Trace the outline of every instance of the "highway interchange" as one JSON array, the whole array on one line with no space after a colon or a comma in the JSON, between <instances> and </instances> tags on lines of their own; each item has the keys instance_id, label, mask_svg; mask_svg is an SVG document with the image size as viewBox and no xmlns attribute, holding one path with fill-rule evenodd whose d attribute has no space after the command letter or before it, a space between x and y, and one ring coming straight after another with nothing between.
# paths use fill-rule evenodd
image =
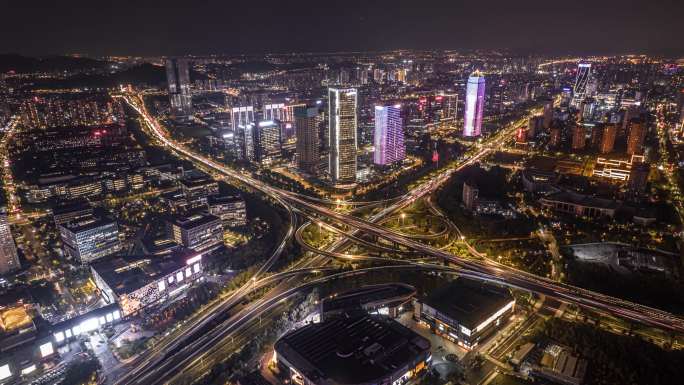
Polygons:
<instances>
[{"instance_id":1,"label":"highway interchange","mask_svg":"<svg viewBox=\"0 0 684 385\"><path fill-rule=\"evenodd\" d=\"M512 268L487 259L458 256L433 247L379 225L380 221L391 216L420 199L427 198L456 172L484 158L494 149L500 147L512 136L520 122L510 125L479 146L471 156L457 166L441 172L367 219L362 219L330 209L324 200L313 203L311 199L267 185L244 172L237 171L216 162L173 140L146 109L141 94L126 94L121 97L139 113L149 133L165 146L180 156L216 174L242 182L266 194L288 209L291 217L290 228L278 248L247 284L189 321L190 325L179 328L175 338L168 338L134 361L123 367L119 376L112 380L119 384L146 384L167 383L184 370L203 361L211 347L228 338L232 338L251 321L270 310L297 293L325 282L371 271L375 268L338 272L303 283L291 277L320 273L329 257L353 257L341 252L361 234L384 239L395 245L401 246L428 260L448 262L448 266L432 264L419 260L413 261L384 258L388 265L381 268L407 268L456 272L471 278L500 284L534 293L620 318L677 332L684 332L684 320L666 312L557 282ZM295 232L293 227L296 222L295 211L315 222L324 223L342 236L324 250L308 249L319 257L295 264L294 270L268 275L269 270ZM215 321L215 317L241 302L249 292L271 285L279 281L288 283L278 285L259 300L239 310L218 325L207 331L208 325Z\"/></svg>"}]
</instances>

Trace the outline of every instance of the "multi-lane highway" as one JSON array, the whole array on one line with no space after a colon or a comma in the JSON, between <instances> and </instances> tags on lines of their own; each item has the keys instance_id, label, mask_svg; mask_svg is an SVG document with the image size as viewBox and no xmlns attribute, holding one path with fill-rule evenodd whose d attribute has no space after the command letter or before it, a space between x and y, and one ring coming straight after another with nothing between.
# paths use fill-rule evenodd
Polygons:
<instances>
[{"instance_id":1,"label":"multi-lane highway","mask_svg":"<svg viewBox=\"0 0 684 385\"><path fill-rule=\"evenodd\" d=\"M512 125L502 131L476 150L470 158L458 166L439 173L392 204L366 220L343 214L287 191L275 188L253 178L249 174L233 170L198 153L173 140L159 124L146 110L142 98L138 95L124 95L125 99L141 116L151 132L160 142L179 155L215 172L240 181L255 188L308 215L322 218L355 230L352 234L362 232L386 239L393 243L418 252L427 257L447 261L474 278L495 282L541 294L577 305L646 324L680 332L684 332L684 320L662 311L556 282L505 266L489 260L472 260L451 254L416 241L394 231L381 227L375 222L398 211L433 192L459 170L482 159L494 149L502 146L513 133L517 125ZM341 239L333 244L329 249L335 250L345 245L346 239ZM263 303L268 301L262 301L257 309L263 309Z\"/></svg>"}]
</instances>

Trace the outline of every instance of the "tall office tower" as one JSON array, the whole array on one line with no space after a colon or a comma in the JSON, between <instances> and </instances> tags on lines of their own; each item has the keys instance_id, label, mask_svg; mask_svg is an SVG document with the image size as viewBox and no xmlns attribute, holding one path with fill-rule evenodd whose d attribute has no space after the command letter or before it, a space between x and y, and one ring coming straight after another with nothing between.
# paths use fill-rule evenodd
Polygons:
<instances>
[{"instance_id":1,"label":"tall office tower","mask_svg":"<svg viewBox=\"0 0 684 385\"><path fill-rule=\"evenodd\" d=\"M282 153L280 125L276 122L272 120L261 120L254 127L255 130L253 135L254 139L254 157L257 162L263 165L271 164L280 157Z\"/></svg>"},{"instance_id":2,"label":"tall office tower","mask_svg":"<svg viewBox=\"0 0 684 385\"><path fill-rule=\"evenodd\" d=\"M401 161L405 158L405 154L404 137L401 118L400 114L401 110L401 105L380 106L375 106L375 113L374 152L374 163L378 165L389 165Z\"/></svg>"},{"instance_id":3,"label":"tall office tower","mask_svg":"<svg viewBox=\"0 0 684 385\"><path fill-rule=\"evenodd\" d=\"M572 134L572 150L580 150L584 149L586 142L586 134L584 126L578 124L573 127Z\"/></svg>"},{"instance_id":4,"label":"tall office tower","mask_svg":"<svg viewBox=\"0 0 684 385\"><path fill-rule=\"evenodd\" d=\"M357 155L357 143L356 139L357 133L357 90L354 88L329 88L329 146L330 150L329 159L329 170L333 183L340 184L354 183L356 179Z\"/></svg>"},{"instance_id":5,"label":"tall office tower","mask_svg":"<svg viewBox=\"0 0 684 385\"><path fill-rule=\"evenodd\" d=\"M543 128L545 129L549 129L553 119L553 101L552 99L548 99L544 101L543 110Z\"/></svg>"},{"instance_id":6,"label":"tall office tower","mask_svg":"<svg viewBox=\"0 0 684 385\"><path fill-rule=\"evenodd\" d=\"M562 90L561 95L560 107L564 110L568 108L571 102L572 98L572 90L568 87L564 87Z\"/></svg>"},{"instance_id":7,"label":"tall office tower","mask_svg":"<svg viewBox=\"0 0 684 385\"><path fill-rule=\"evenodd\" d=\"M20 268L20 263L19 261L15 243L12 235L10 225L8 219L6 207L2 207L0 210L0 274L5 274L11 272Z\"/></svg>"},{"instance_id":8,"label":"tall office tower","mask_svg":"<svg viewBox=\"0 0 684 385\"><path fill-rule=\"evenodd\" d=\"M646 128L645 123L643 120L636 118L630 120L629 125L629 135L627 141L627 155L641 154L643 150L643 146L646 133Z\"/></svg>"},{"instance_id":9,"label":"tall office tower","mask_svg":"<svg viewBox=\"0 0 684 385\"><path fill-rule=\"evenodd\" d=\"M265 120L271 120L286 121L287 110L284 103L275 103L273 104L265 104L263 108L263 116Z\"/></svg>"},{"instance_id":10,"label":"tall office tower","mask_svg":"<svg viewBox=\"0 0 684 385\"><path fill-rule=\"evenodd\" d=\"M245 125L238 125L234 133L234 137L235 155L238 159L250 161L256 161L255 144L255 140L254 136L255 132L255 123L249 123Z\"/></svg>"},{"instance_id":11,"label":"tall office tower","mask_svg":"<svg viewBox=\"0 0 684 385\"><path fill-rule=\"evenodd\" d=\"M603 129L600 147L600 153L605 154L612 152L614 148L614 145L617 133L617 124L607 124Z\"/></svg>"},{"instance_id":12,"label":"tall office tower","mask_svg":"<svg viewBox=\"0 0 684 385\"><path fill-rule=\"evenodd\" d=\"M350 71L346 68L342 68L339 70L337 82L341 85L348 85L350 82Z\"/></svg>"},{"instance_id":13,"label":"tall office tower","mask_svg":"<svg viewBox=\"0 0 684 385\"><path fill-rule=\"evenodd\" d=\"M594 116L596 108L596 102L594 98L587 97L580 103L578 115L577 119L589 122L594 120Z\"/></svg>"},{"instance_id":14,"label":"tall office tower","mask_svg":"<svg viewBox=\"0 0 684 385\"><path fill-rule=\"evenodd\" d=\"M479 192L477 185L472 181L467 181L463 182L462 199L463 203L467 210L472 210L477 203Z\"/></svg>"},{"instance_id":15,"label":"tall office tower","mask_svg":"<svg viewBox=\"0 0 684 385\"><path fill-rule=\"evenodd\" d=\"M384 72L382 69L376 68L373 72L373 78L375 82L380 84L384 83Z\"/></svg>"},{"instance_id":16,"label":"tall office tower","mask_svg":"<svg viewBox=\"0 0 684 385\"><path fill-rule=\"evenodd\" d=\"M247 126L247 125L255 122L255 114L253 106L242 106L238 107L231 107L231 121L233 130L241 126Z\"/></svg>"},{"instance_id":17,"label":"tall office tower","mask_svg":"<svg viewBox=\"0 0 684 385\"><path fill-rule=\"evenodd\" d=\"M475 137L480 136L483 116L484 99L485 91L485 78L480 72L476 71L468 78L467 84L464 120L463 137Z\"/></svg>"},{"instance_id":18,"label":"tall office tower","mask_svg":"<svg viewBox=\"0 0 684 385\"><path fill-rule=\"evenodd\" d=\"M587 90L587 85L591 76L591 63L579 63L577 73L575 85L573 89L573 94L572 105L577 108L580 104L585 98Z\"/></svg>"},{"instance_id":19,"label":"tall office tower","mask_svg":"<svg viewBox=\"0 0 684 385\"><path fill-rule=\"evenodd\" d=\"M189 68L187 60L178 58L166 59L166 66L168 89L172 111L175 115L182 116L187 116L192 114L192 96L190 90Z\"/></svg>"},{"instance_id":20,"label":"tall office tower","mask_svg":"<svg viewBox=\"0 0 684 385\"><path fill-rule=\"evenodd\" d=\"M318 168L320 161L320 143L319 130L322 120L321 113L317 107L311 107L303 106L295 109L296 153L298 168L303 171L312 175L318 174Z\"/></svg>"},{"instance_id":21,"label":"tall office tower","mask_svg":"<svg viewBox=\"0 0 684 385\"><path fill-rule=\"evenodd\" d=\"M442 115L440 121L448 120L453 120L457 118L458 110L458 94L454 93L449 93L441 91L436 94L435 99L435 104L441 103L441 107Z\"/></svg>"}]
</instances>

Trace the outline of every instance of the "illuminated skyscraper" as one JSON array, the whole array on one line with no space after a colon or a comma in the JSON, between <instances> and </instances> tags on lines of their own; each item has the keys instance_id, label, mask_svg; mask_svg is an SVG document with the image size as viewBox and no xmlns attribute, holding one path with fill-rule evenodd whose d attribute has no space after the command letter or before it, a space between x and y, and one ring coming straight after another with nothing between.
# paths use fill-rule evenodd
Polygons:
<instances>
[{"instance_id":1,"label":"illuminated skyscraper","mask_svg":"<svg viewBox=\"0 0 684 385\"><path fill-rule=\"evenodd\" d=\"M388 165L405 159L405 150L402 123L400 114L401 108L401 104L386 106L375 106L375 113L374 152L374 163L378 165Z\"/></svg>"},{"instance_id":2,"label":"illuminated skyscraper","mask_svg":"<svg viewBox=\"0 0 684 385\"><path fill-rule=\"evenodd\" d=\"M19 261L15 243L11 232L10 225L8 220L6 208L2 207L0 210L0 274L5 274L20 268L20 263Z\"/></svg>"},{"instance_id":3,"label":"illuminated skyscraper","mask_svg":"<svg viewBox=\"0 0 684 385\"><path fill-rule=\"evenodd\" d=\"M297 165L299 169L315 176L318 172L318 168L320 160L320 141L319 130L322 120L321 113L317 107L300 106L294 110L295 119L296 141L296 147Z\"/></svg>"},{"instance_id":4,"label":"illuminated skyscraper","mask_svg":"<svg viewBox=\"0 0 684 385\"><path fill-rule=\"evenodd\" d=\"M178 58L166 59L166 66L168 89L171 107L173 114L180 116L187 116L192 114L192 97L190 89L189 68L187 60Z\"/></svg>"},{"instance_id":5,"label":"illuminated skyscraper","mask_svg":"<svg viewBox=\"0 0 684 385\"><path fill-rule=\"evenodd\" d=\"M330 149L329 162L329 170L333 183L342 184L355 183L356 179L357 156L357 143L356 139L357 133L357 90L354 88L329 88L329 145Z\"/></svg>"},{"instance_id":6,"label":"illuminated skyscraper","mask_svg":"<svg viewBox=\"0 0 684 385\"><path fill-rule=\"evenodd\" d=\"M468 78L467 85L464 118L464 123L463 136L468 137L475 137L480 136L483 116L485 85L485 78L480 72L476 71Z\"/></svg>"},{"instance_id":7,"label":"illuminated skyscraper","mask_svg":"<svg viewBox=\"0 0 684 385\"><path fill-rule=\"evenodd\" d=\"M577 73L575 85L573 89L573 94L572 105L577 108L585 98L587 89L587 85L591 76L591 63L579 63Z\"/></svg>"},{"instance_id":8,"label":"illuminated skyscraper","mask_svg":"<svg viewBox=\"0 0 684 385\"><path fill-rule=\"evenodd\" d=\"M254 140L254 152L256 161L263 165L271 164L281 156L282 149L281 146L281 135L280 126L278 122L271 120L261 120L254 127L255 131L253 136Z\"/></svg>"},{"instance_id":9,"label":"illuminated skyscraper","mask_svg":"<svg viewBox=\"0 0 684 385\"><path fill-rule=\"evenodd\" d=\"M250 124L255 122L255 118L254 109L252 106L241 106L231 108L231 121L233 129Z\"/></svg>"}]
</instances>

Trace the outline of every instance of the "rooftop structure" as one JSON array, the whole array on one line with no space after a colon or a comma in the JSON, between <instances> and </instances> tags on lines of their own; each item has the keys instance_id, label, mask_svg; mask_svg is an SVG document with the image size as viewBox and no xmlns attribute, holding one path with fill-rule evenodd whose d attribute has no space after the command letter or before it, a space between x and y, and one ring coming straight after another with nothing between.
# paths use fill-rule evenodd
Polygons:
<instances>
[{"instance_id":1,"label":"rooftop structure","mask_svg":"<svg viewBox=\"0 0 684 385\"><path fill-rule=\"evenodd\" d=\"M507 290L473 281L462 279L458 279L425 298L417 300L414 310L414 317L431 326L436 333L468 349L473 348L499 328L512 313L515 301Z\"/></svg>"},{"instance_id":2,"label":"rooftop structure","mask_svg":"<svg viewBox=\"0 0 684 385\"><path fill-rule=\"evenodd\" d=\"M124 316L135 313L147 306L162 302L178 295L185 291L190 285L202 276L201 254L193 253L174 253L167 256L129 256L115 258L90 265L96 285L107 303L118 303Z\"/></svg>"},{"instance_id":3,"label":"rooftop structure","mask_svg":"<svg viewBox=\"0 0 684 385\"><path fill-rule=\"evenodd\" d=\"M398 384L406 381L427 367L430 357L430 341L392 320L381 316L359 315L352 317L340 317L308 325L284 335L275 343L275 355L278 365L287 373L294 383L305 385L322 384Z\"/></svg>"}]
</instances>

